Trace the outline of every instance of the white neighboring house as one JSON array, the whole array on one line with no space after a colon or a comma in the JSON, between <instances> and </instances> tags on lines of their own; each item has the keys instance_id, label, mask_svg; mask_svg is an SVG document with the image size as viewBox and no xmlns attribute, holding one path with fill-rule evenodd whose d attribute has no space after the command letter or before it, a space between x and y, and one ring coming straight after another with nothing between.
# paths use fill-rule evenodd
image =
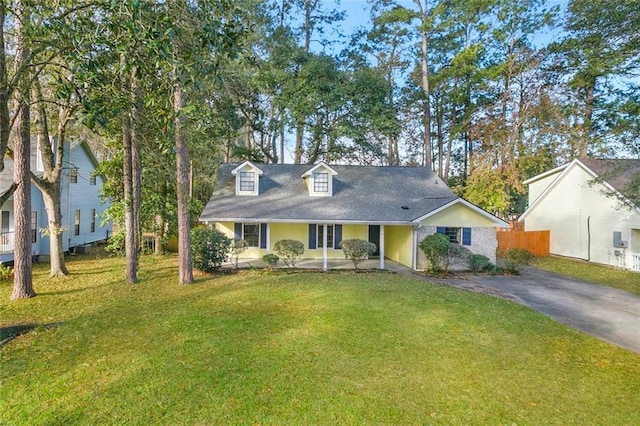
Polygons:
<instances>
[{"instance_id":1,"label":"white neighboring house","mask_svg":"<svg viewBox=\"0 0 640 426\"><path fill-rule=\"evenodd\" d=\"M64 154L61 188L61 206L63 233L63 250L74 252L77 247L106 240L113 230L110 222L103 224L103 213L111 203L101 201L100 194L103 183L103 177L94 174L98 161L85 140L66 144ZM32 256L49 255L50 238L40 231L48 228L48 220L42 195L38 188L32 184L31 189ZM13 199L12 197L0 207L0 263L13 262L14 224L14 212ZM4 192L13 183L13 161L5 156L5 169L0 175L0 192ZM31 170L36 174L41 174L43 169L41 156L37 147L37 141L33 139L31 149Z\"/></svg>"},{"instance_id":2,"label":"white neighboring house","mask_svg":"<svg viewBox=\"0 0 640 426\"><path fill-rule=\"evenodd\" d=\"M640 177L640 160L577 159L571 162L525 181L529 188L529 207L521 217L526 231L550 230L550 253L558 255L583 259L592 262L640 271L640 207L623 198L621 194L634 178Z\"/></svg>"}]
</instances>

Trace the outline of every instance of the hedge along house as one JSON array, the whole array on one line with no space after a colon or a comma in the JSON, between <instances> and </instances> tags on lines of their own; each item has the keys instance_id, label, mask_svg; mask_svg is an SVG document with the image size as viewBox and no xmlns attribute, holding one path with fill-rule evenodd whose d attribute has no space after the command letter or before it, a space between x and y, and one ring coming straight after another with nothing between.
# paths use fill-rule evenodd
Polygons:
<instances>
[{"instance_id":1,"label":"hedge along house","mask_svg":"<svg viewBox=\"0 0 640 426\"><path fill-rule=\"evenodd\" d=\"M257 164L247 161L241 164L224 164L219 167L214 193L200 216L200 221L225 233L228 237L247 240L249 247L241 256L247 259L258 259L271 251L278 240L291 239L303 242L305 246L304 259L323 259L323 268L327 269L329 259L345 259L339 243L347 239L359 239L371 241L376 245L380 268L385 269L385 258L414 269L424 269L426 261L418 246L419 241L427 235L437 232L446 234L452 242L459 243L495 262L497 244L496 227L507 227L506 223L456 195L431 171L421 167L394 167L337 165Z\"/></svg>"}]
</instances>

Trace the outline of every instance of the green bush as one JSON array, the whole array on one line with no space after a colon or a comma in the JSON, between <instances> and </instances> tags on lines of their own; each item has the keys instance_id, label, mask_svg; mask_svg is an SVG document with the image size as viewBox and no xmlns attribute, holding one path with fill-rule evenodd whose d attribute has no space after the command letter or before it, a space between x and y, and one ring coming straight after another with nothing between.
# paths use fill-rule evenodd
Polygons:
<instances>
[{"instance_id":1,"label":"green bush","mask_svg":"<svg viewBox=\"0 0 640 426\"><path fill-rule=\"evenodd\" d=\"M195 228L191 231L191 246L193 261L193 267L204 272L215 272L221 267L222 263L226 261L232 244L232 240L218 230L199 227Z\"/></svg>"},{"instance_id":2,"label":"green bush","mask_svg":"<svg viewBox=\"0 0 640 426\"><path fill-rule=\"evenodd\" d=\"M272 269L276 267L280 259L278 255L271 253L267 253L269 254L265 254L262 258L263 263L270 269Z\"/></svg>"},{"instance_id":3,"label":"green bush","mask_svg":"<svg viewBox=\"0 0 640 426\"><path fill-rule=\"evenodd\" d=\"M462 245L458 244L454 244L450 243L449 248L448 254L444 264L444 268L443 272L446 273L448 272L450 267L454 265L462 265L464 269L468 268L470 264L470 260L473 253L466 247Z\"/></svg>"},{"instance_id":4,"label":"green bush","mask_svg":"<svg viewBox=\"0 0 640 426\"><path fill-rule=\"evenodd\" d=\"M521 248L512 248L505 251L501 250L498 254L502 259L503 266L506 271L511 273L518 274L520 270L521 266L529 264L532 260L533 256L528 250Z\"/></svg>"},{"instance_id":5,"label":"green bush","mask_svg":"<svg viewBox=\"0 0 640 426\"><path fill-rule=\"evenodd\" d=\"M122 229L117 232L111 234L108 239L107 243L105 247L105 251L115 256L120 257L125 256L125 233L123 229Z\"/></svg>"},{"instance_id":6,"label":"green bush","mask_svg":"<svg viewBox=\"0 0 640 426\"><path fill-rule=\"evenodd\" d=\"M418 245L423 252L429 264L429 271L433 273L441 273L448 269L446 264L449 253L450 242L448 237L442 234L436 233L424 237Z\"/></svg>"},{"instance_id":7,"label":"green bush","mask_svg":"<svg viewBox=\"0 0 640 426\"><path fill-rule=\"evenodd\" d=\"M507 251L507 258L521 265L527 265L533 260L533 255L528 250L521 248L512 248Z\"/></svg>"},{"instance_id":8,"label":"green bush","mask_svg":"<svg viewBox=\"0 0 640 426\"><path fill-rule=\"evenodd\" d=\"M486 271L492 269L492 265L488 257L480 254L472 254L469 260L470 266L472 271L476 273Z\"/></svg>"},{"instance_id":9,"label":"green bush","mask_svg":"<svg viewBox=\"0 0 640 426\"><path fill-rule=\"evenodd\" d=\"M274 250L278 255L282 257L285 264L289 267L295 267L295 261L301 257L304 252L304 245L301 241L286 239L277 241L274 246Z\"/></svg>"},{"instance_id":10,"label":"green bush","mask_svg":"<svg viewBox=\"0 0 640 426\"><path fill-rule=\"evenodd\" d=\"M0 281L10 281L13 277L13 270L12 268L1 263L0 264Z\"/></svg>"},{"instance_id":11,"label":"green bush","mask_svg":"<svg viewBox=\"0 0 640 426\"><path fill-rule=\"evenodd\" d=\"M349 239L341 242L342 249L345 255L345 257L353 262L355 269L358 269L358 266L361 261L368 259L369 255L371 255L375 252L377 248L375 244L368 241L363 240L359 239Z\"/></svg>"},{"instance_id":12,"label":"green bush","mask_svg":"<svg viewBox=\"0 0 640 426\"><path fill-rule=\"evenodd\" d=\"M243 239L234 239L231 244L230 249L230 255L233 265L236 270L238 269L238 261L239 257L249 246L247 242Z\"/></svg>"}]
</instances>

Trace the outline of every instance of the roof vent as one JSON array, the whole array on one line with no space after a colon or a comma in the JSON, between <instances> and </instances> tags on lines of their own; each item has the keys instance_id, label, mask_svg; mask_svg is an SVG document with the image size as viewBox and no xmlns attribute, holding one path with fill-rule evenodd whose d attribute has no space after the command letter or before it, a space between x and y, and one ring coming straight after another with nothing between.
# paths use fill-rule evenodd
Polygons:
<instances>
[{"instance_id":1,"label":"roof vent","mask_svg":"<svg viewBox=\"0 0 640 426\"><path fill-rule=\"evenodd\" d=\"M400 207L402 208L401 209L405 210L409 210L409 207L404 205Z\"/></svg>"}]
</instances>

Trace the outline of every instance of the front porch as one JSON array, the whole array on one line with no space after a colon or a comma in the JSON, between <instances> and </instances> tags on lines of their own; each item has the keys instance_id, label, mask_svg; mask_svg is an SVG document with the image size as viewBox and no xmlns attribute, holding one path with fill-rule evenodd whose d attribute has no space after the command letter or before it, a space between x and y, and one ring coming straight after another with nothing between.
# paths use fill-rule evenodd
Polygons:
<instances>
[{"instance_id":1,"label":"front porch","mask_svg":"<svg viewBox=\"0 0 640 426\"><path fill-rule=\"evenodd\" d=\"M323 259L315 259L307 258L305 259L299 259L296 263L294 268L288 268L281 260L275 269L283 270L292 269L325 270ZM327 265L326 270L355 270L353 262L347 259L327 259ZM238 269L261 268L267 268L261 259L239 259L238 264ZM395 261L386 258L384 261L384 268L381 270L396 272L410 270L410 268ZM380 270L380 259L373 258L360 262L359 266L359 270ZM223 268L229 269L234 267L231 261L223 264Z\"/></svg>"}]
</instances>

